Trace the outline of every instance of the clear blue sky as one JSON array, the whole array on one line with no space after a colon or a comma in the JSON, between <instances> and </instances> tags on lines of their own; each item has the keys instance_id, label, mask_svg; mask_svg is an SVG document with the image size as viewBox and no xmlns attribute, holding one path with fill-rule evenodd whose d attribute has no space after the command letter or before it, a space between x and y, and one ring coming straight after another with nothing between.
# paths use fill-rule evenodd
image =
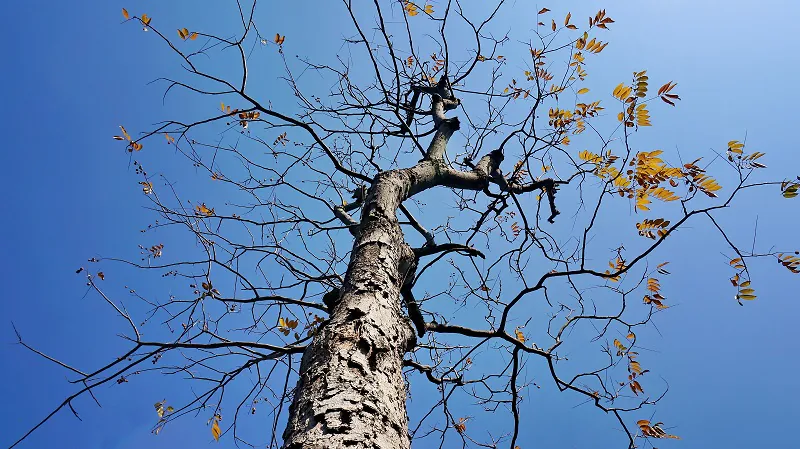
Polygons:
<instances>
[{"instance_id":1,"label":"clear blue sky","mask_svg":"<svg viewBox=\"0 0 800 449\"><path fill-rule=\"evenodd\" d=\"M222 30L235 19L233 2L226 16L218 2L148 0L65 2L51 1L14 1L4 7L5 24L0 30L4 98L1 159L6 189L0 244L5 307L0 328L0 399L0 446L7 447L73 390L63 370L16 345L11 320L29 343L78 367L91 368L113 356L124 345L116 336L124 324L85 290L83 278L73 272L91 256L137 256L141 229L151 221L127 153L109 137L117 133L119 123L137 131L176 111L208 107L203 102L161 105L162 87L147 82L176 70L175 62L154 39L132 24L122 25L121 8L150 15L170 30L183 26L200 30ZM640 142L643 149L680 150L682 154L709 156L733 139L746 140L750 148L764 152L773 178L800 175L793 109L798 99L795 75L800 67L793 28L800 6L794 1L766 0L759 2L625 0L574 2L573 16L584 22L586 16L603 7L616 21L603 57L590 66L592 91L609 91L636 70L647 69L653 80L676 80L682 100L677 108L654 108L654 126ZM669 382L670 393L657 409L657 419L667 423L683 442L660 442L659 447L703 448L791 447L796 444L792 430L800 418L796 401L800 388L792 375L800 366L797 290L800 279L773 263L763 263L753 281L760 299L739 308L726 284L730 275L719 239L708 235L706 222L681 233L660 257L670 260L673 275L663 282L675 307L660 315L655 323L662 337L647 342L654 352L643 353L648 367ZM156 419L152 404L180 390L180 382L152 377L140 381L102 387L96 392L102 409L87 398L76 402L83 422L65 411L24 442L23 448L55 447L114 448L234 447L230 437L214 444L203 416L184 418L156 437L149 432ZM520 446L583 448L623 446L626 441L613 419L590 407L575 407L581 399L546 388L529 394ZM337 39L352 33L338 3L297 2L263 2L257 20L261 29L287 35L286 53L327 57L338 48ZM740 241L750 241L757 215L759 245L800 249L796 228L799 200L784 200L774 190L743 196L736 214L722 214L725 224ZM524 38L537 9L546 5L563 18L563 2L539 3L517 0L514 12L502 16L516 37ZM149 145L138 159L167 164L180 163L164 146ZM119 287L130 280L108 279Z\"/></svg>"}]
</instances>

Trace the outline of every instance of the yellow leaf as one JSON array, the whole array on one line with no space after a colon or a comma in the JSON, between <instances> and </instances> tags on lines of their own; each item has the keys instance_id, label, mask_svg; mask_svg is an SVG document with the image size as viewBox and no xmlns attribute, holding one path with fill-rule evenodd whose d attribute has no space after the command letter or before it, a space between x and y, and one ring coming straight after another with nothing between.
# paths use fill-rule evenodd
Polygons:
<instances>
[{"instance_id":1,"label":"yellow leaf","mask_svg":"<svg viewBox=\"0 0 800 449\"><path fill-rule=\"evenodd\" d=\"M424 11L428 14L433 14L434 10L432 5L429 4L424 7Z\"/></svg>"},{"instance_id":2,"label":"yellow leaf","mask_svg":"<svg viewBox=\"0 0 800 449\"><path fill-rule=\"evenodd\" d=\"M278 33L276 33L274 40L275 43L279 45L281 45L284 43L285 39L285 35L283 36L282 36Z\"/></svg>"},{"instance_id":3,"label":"yellow leaf","mask_svg":"<svg viewBox=\"0 0 800 449\"><path fill-rule=\"evenodd\" d=\"M728 143L728 148L730 152L738 154L742 154L743 153L742 149L744 148L744 144L738 141L734 140L729 142Z\"/></svg>"},{"instance_id":4,"label":"yellow leaf","mask_svg":"<svg viewBox=\"0 0 800 449\"><path fill-rule=\"evenodd\" d=\"M516 329L515 332L515 336L518 341L522 343L525 343L526 339L523 333L518 329Z\"/></svg>"},{"instance_id":5,"label":"yellow leaf","mask_svg":"<svg viewBox=\"0 0 800 449\"><path fill-rule=\"evenodd\" d=\"M194 40L197 39L198 35L198 33L197 32L193 32L189 37L190 40Z\"/></svg>"},{"instance_id":6,"label":"yellow leaf","mask_svg":"<svg viewBox=\"0 0 800 449\"><path fill-rule=\"evenodd\" d=\"M196 209L198 213L206 216L210 216L214 215L214 210L213 208L209 209L205 204L205 203L200 204L202 205L196 206Z\"/></svg>"},{"instance_id":7,"label":"yellow leaf","mask_svg":"<svg viewBox=\"0 0 800 449\"><path fill-rule=\"evenodd\" d=\"M218 423L218 419L215 418L212 425L211 429L212 435L216 441L219 441L219 439L221 435L221 430Z\"/></svg>"},{"instance_id":8,"label":"yellow leaf","mask_svg":"<svg viewBox=\"0 0 800 449\"><path fill-rule=\"evenodd\" d=\"M568 12L565 19L564 24L566 26L568 25L571 17L571 13Z\"/></svg>"},{"instance_id":9,"label":"yellow leaf","mask_svg":"<svg viewBox=\"0 0 800 449\"><path fill-rule=\"evenodd\" d=\"M187 36L186 35L183 29L178 29L178 34L180 38L185 40Z\"/></svg>"},{"instance_id":10,"label":"yellow leaf","mask_svg":"<svg viewBox=\"0 0 800 449\"><path fill-rule=\"evenodd\" d=\"M128 12L124 7L122 10L122 14L125 19L129 19L130 17Z\"/></svg>"},{"instance_id":11,"label":"yellow leaf","mask_svg":"<svg viewBox=\"0 0 800 449\"><path fill-rule=\"evenodd\" d=\"M590 90L587 88L582 88L578 90L577 93L578 94L580 95L588 93Z\"/></svg>"},{"instance_id":12,"label":"yellow leaf","mask_svg":"<svg viewBox=\"0 0 800 449\"><path fill-rule=\"evenodd\" d=\"M159 417L159 418L163 418L164 414L165 411L163 406L164 406L165 401L161 401L156 403L155 402L154 406Z\"/></svg>"},{"instance_id":13,"label":"yellow leaf","mask_svg":"<svg viewBox=\"0 0 800 449\"><path fill-rule=\"evenodd\" d=\"M147 14L143 14L140 20L141 20L144 25L147 26L149 25L152 19L152 18L147 16Z\"/></svg>"}]
</instances>

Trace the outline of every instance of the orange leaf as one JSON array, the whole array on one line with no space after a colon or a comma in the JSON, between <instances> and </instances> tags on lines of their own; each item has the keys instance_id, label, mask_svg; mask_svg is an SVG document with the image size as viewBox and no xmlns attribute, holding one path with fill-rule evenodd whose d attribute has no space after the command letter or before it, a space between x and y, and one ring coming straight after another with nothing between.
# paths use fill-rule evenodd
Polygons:
<instances>
[{"instance_id":1,"label":"orange leaf","mask_svg":"<svg viewBox=\"0 0 800 449\"><path fill-rule=\"evenodd\" d=\"M543 14L550 11L548 8L542 8L537 14L537 15L542 14Z\"/></svg>"},{"instance_id":2,"label":"orange leaf","mask_svg":"<svg viewBox=\"0 0 800 449\"><path fill-rule=\"evenodd\" d=\"M221 430L218 423L218 420L215 416L211 429L212 435L216 441L219 441L219 439L221 435Z\"/></svg>"},{"instance_id":3,"label":"orange leaf","mask_svg":"<svg viewBox=\"0 0 800 449\"><path fill-rule=\"evenodd\" d=\"M125 19L129 19L130 17L129 13L128 12L124 7L122 10L122 14Z\"/></svg>"}]
</instances>

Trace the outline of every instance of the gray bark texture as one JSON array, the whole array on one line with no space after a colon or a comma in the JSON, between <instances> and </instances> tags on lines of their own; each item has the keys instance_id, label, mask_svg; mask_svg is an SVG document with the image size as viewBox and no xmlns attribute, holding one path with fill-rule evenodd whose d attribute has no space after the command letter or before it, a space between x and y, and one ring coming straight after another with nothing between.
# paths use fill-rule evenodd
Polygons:
<instances>
[{"instance_id":1,"label":"gray bark texture","mask_svg":"<svg viewBox=\"0 0 800 449\"><path fill-rule=\"evenodd\" d=\"M405 242L395 214L396 209L408 193L411 181L406 170L381 173L377 178L365 203L361 223L339 300L334 307L329 321L315 337L313 344L305 351L284 440L286 449L357 448L397 449L410 447L406 409L406 389L402 371L403 354L415 344L414 334L400 307L400 289L405 277L405 269L413 260L413 252Z\"/></svg>"}]
</instances>

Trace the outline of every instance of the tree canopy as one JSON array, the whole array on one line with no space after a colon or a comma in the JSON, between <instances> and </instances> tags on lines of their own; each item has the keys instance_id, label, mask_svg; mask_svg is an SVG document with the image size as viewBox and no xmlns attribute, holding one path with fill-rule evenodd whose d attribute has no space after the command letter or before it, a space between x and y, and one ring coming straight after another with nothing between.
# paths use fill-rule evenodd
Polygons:
<instances>
[{"instance_id":1,"label":"tree canopy","mask_svg":"<svg viewBox=\"0 0 800 449\"><path fill-rule=\"evenodd\" d=\"M527 423L558 401L580 408L580 417L616 431L601 440L645 448L682 434L673 419L661 418L658 405L671 385L659 374L656 349L671 345L659 326L685 302L711 302L710 310L759 308L769 287L795 285L800 266L797 241L790 232L762 232L792 223L800 181L795 163L771 164L774 151L753 144L744 129L723 129L724 140L693 135L692 148L672 148L682 129L654 131L683 109L693 93L663 67L657 72L637 65L637 51L617 53L625 69L603 68L605 55L616 45L615 28L625 26L610 9L572 11L499 3L480 5L446 2L375 1L320 6L303 28L285 29L269 15L269 4L233 3L231 16L197 25L177 14L161 16L136 4L122 10L124 33L144 32L147 43L125 57L145 65L149 52L169 61L153 84L166 106L118 127L118 153L127 155L149 220L134 243L139 254L93 255L75 271L85 277L89 298L98 299L124 327L115 353L83 368L42 347L34 328L16 328L18 343L66 370L75 389L53 413L76 413L74 400L85 407L108 386L116 389L143 382L170 382L154 400L153 431L160 438L181 420L201 420L209 439L279 448L304 418L298 416L318 362L311 354L349 332L360 335L346 362L362 390L396 388L386 403L339 406L336 419L324 417L327 428L347 435L358 411L387 417L399 396L408 407L408 435L416 445L525 448L537 435ZM337 18L330 37L308 31L327 17ZM386 359L403 369L381 385L370 378L392 372ZM723 114L722 105L695 105L711 118ZM726 324L711 314L700 319L712 330ZM527 15L522 30L508 26L521 10ZM768 301L786 300L773 292ZM687 364L685 370L711 370Z\"/></svg>"}]
</instances>

